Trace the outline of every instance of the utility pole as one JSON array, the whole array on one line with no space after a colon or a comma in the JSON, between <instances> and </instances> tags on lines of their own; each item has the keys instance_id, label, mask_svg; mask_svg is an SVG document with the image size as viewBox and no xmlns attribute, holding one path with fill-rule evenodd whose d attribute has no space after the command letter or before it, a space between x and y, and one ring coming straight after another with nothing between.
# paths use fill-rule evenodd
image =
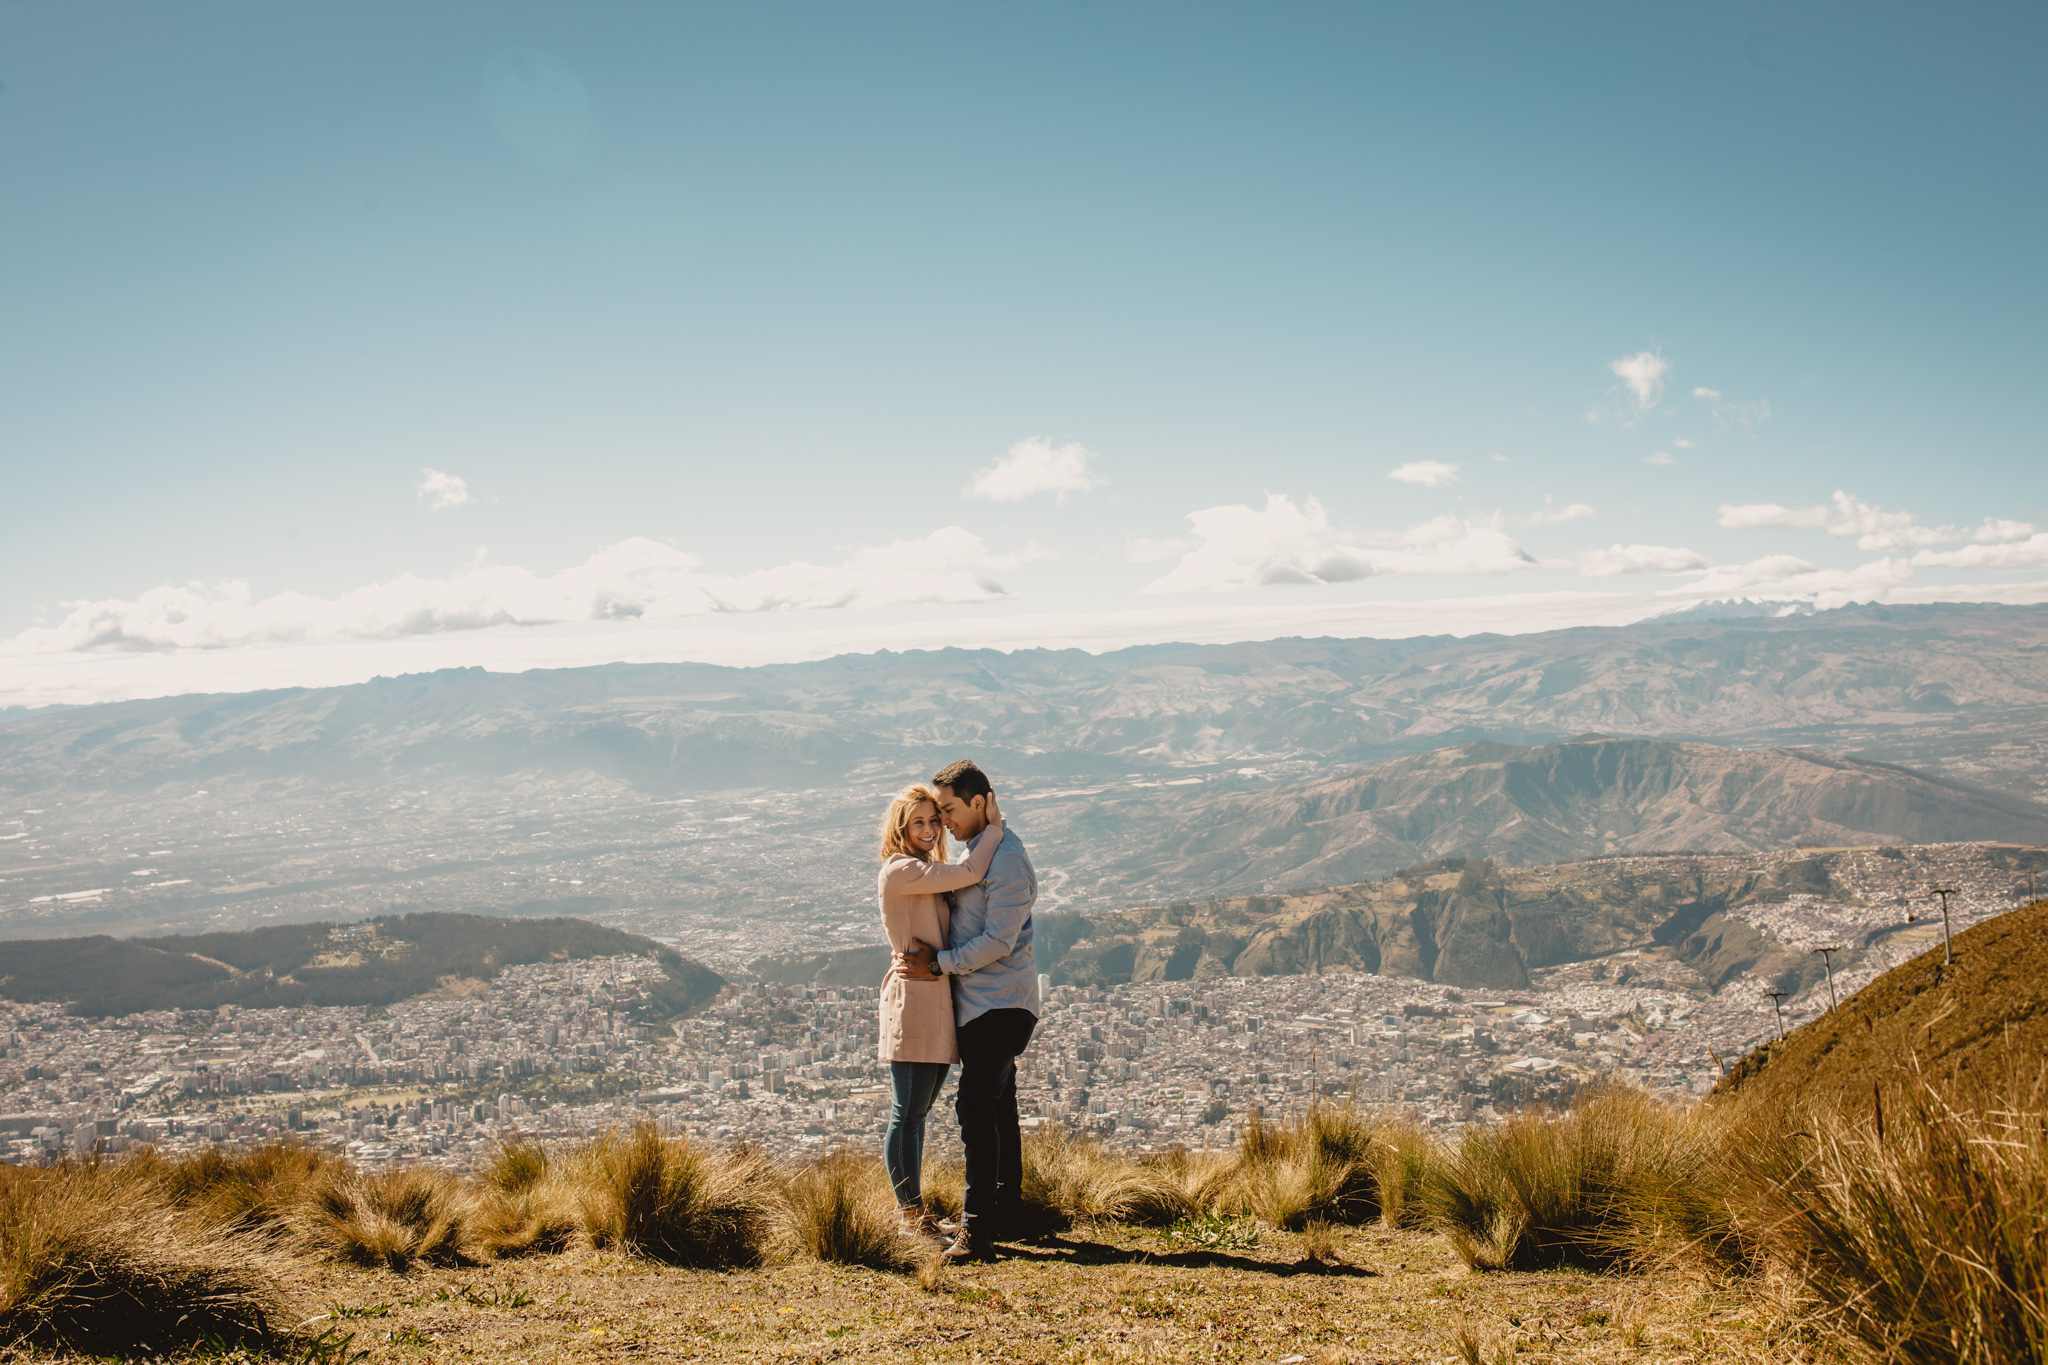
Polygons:
<instances>
[{"instance_id":1,"label":"utility pole","mask_svg":"<svg viewBox=\"0 0 2048 1365\"><path fill-rule=\"evenodd\" d=\"M1952 965L1953 958L1951 940L1949 904L1948 897L1959 892L1954 888L1932 888L1931 893L1941 898L1944 932L1944 965Z\"/></svg>"},{"instance_id":2,"label":"utility pole","mask_svg":"<svg viewBox=\"0 0 2048 1365\"><path fill-rule=\"evenodd\" d=\"M1830 1013L1835 1012L1838 1004L1834 987L1832 982L1831 953L1844 950L1841 945L1830 945L1816 948L1816 952L1823 956L1830 999Z\"/></svg>"},{"instance_id":3,"label":"utility pole","mask_svg":"<svg viewBox=\"0 0 2048 1365\"><path fill-rule=\"evenodd\" d=\"M1773 999L1778 1031L1778 1040L1782 1042L1785 1037L1782 1004L1782 1000L1787 997L1788 993L1781 990L1772 990L1764 993Z\"/></svg>"}]
</instances>

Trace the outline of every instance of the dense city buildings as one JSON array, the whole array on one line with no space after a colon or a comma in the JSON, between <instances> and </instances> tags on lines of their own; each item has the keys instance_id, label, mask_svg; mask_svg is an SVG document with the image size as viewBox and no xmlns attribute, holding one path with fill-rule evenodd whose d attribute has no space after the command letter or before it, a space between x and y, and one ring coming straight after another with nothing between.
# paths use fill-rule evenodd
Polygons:
<instances>
[{"instance_id":1,"label":"dense city buildings","mask_svg":"<svg viewBox=\"0 0 2048 1365\"><path fill-rule=\"evenodd\" d=\"M68 1015L57 1005L0 1002L0 1160L21 1162L149 1144L168 1152L287 1138L333 1148L371 1166L426 1162L473 1170L507 1138L582 1139L644 1120L717 1143L746 1142L783 1158L878 1142L887 1111L886 1070L875 1059L876 989L773 984L721 963L733 982L695 1016L656 1026L636 1019L634 1007L662 968L647 956L509 967L496 978L383 1007L164 1011L104 1020ZM1020 1092L1027 1125L1060 1124L1129 1150L1228 1145L1251 1113L1278 1115L1326 1098L1395 1109L1447 1130L1611 1075L1664 1094L1699 1095L1736 1059L1779 1028L1778 1006L1758 980L1739 976L1715 990L1673 953L1653 945L1544 971L1527 991L1488 992L1347 970L1301 975L1142 982L1083 988L1040 980L1045 1014L1022 1065ZM1845 938L1866 946L1833 985L1839 995L1937 941L1939 909L1921 914L1874 889L1853 902L1794 895L1733 913L1802 950ZM1951 908L1956 930L2010 906L2011 889L1956 848L1938 879L1960 889ZM1786 1028L1829 1006L1823 977L1783 1005ZM957 1145L944 1109L931 1121L935 1155Z\"/></svg>"}]
</instances>

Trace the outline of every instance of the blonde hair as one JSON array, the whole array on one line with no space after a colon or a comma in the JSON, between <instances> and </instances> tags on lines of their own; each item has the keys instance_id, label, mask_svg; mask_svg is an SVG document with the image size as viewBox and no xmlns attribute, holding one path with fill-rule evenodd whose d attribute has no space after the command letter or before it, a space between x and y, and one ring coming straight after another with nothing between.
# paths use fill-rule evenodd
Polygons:
<instances>
[{"instance_id":1,"label":"blonde hair","mask_svg":"<svg viewBox=\"0 0 2048 1365\"><path fill-rule=\"evenodd\" d=\"M921 784L914 784L903 789L892 801L884 817L881 828L879 861L885 863L896 856L909 856L924 861L931 861L931 853L918 849L910 843L907 833L908 825L919 804L930 803L937 813L939 800L932 790ZM943 832L936 844L944 839Z\"/></svg>"}]
</instances>

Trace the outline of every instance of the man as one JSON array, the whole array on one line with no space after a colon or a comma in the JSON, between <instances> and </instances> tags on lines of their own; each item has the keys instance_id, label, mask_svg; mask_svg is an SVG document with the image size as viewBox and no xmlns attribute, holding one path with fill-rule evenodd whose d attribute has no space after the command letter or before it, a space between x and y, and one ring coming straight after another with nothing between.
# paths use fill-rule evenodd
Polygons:
<instances>
[{"instance_id":1,"label":"man","mask_svg":"<svg viewBox=\"0 0 2048 1365\"><path fill-rule=\"evenodd\" d=\"M955 1098L966 1162L966 1192L959 1234L945 1255L956 1262L992 1256L995 1241L1016 1235L1021 1221L1021 1139L1016 1096L1016 1060L1029 1043L1039 1011L1037 977L1032 950L1032 911L1037 891L1036 873L1013 826L1006 825L989 871L981 882L955 893L947 950L913 939L910 951L896 956L897 969L907 974L952 977L961 1070ZM973 762L960 759L932 778L946 830L964 845L987 829L986 805L993 786Z\"/></svg>"}]
</instances>

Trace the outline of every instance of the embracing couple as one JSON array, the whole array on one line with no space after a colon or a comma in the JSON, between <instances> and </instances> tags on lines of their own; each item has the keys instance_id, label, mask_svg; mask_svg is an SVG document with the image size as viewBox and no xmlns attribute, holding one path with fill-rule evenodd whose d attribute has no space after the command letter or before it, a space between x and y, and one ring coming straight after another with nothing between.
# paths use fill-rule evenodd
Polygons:
<instances>
[{"instance_id":1,"label":"embracing couple","mask_svg":"<svg viewBox=\"0 0 2048 1365\"><path fill-rule=\"evenodd\" d=\"M1040 1004L1031 940L1037 885L1034 869L1017 834L1005 830L990 781L974 763L962 759L940 770L929 786L911 785L893 800L881 828L879 904L894 958L880 996L880 1057L890 1064L894 1101L885 1141L885 1161L904 1222L922 1235L935 1236L940 1227L923 1206L920 1180L925 1121L954 1062L961 1066L955 1101L965 1155L966 1192L957 1235L944 1255L958 1261L989 1258L996 1242L1020 1235L1022 1167L1015 1064L1033 1034ZM966 847L962 862L944 860L946 834Z\"/></svg>"}]
</instances>

